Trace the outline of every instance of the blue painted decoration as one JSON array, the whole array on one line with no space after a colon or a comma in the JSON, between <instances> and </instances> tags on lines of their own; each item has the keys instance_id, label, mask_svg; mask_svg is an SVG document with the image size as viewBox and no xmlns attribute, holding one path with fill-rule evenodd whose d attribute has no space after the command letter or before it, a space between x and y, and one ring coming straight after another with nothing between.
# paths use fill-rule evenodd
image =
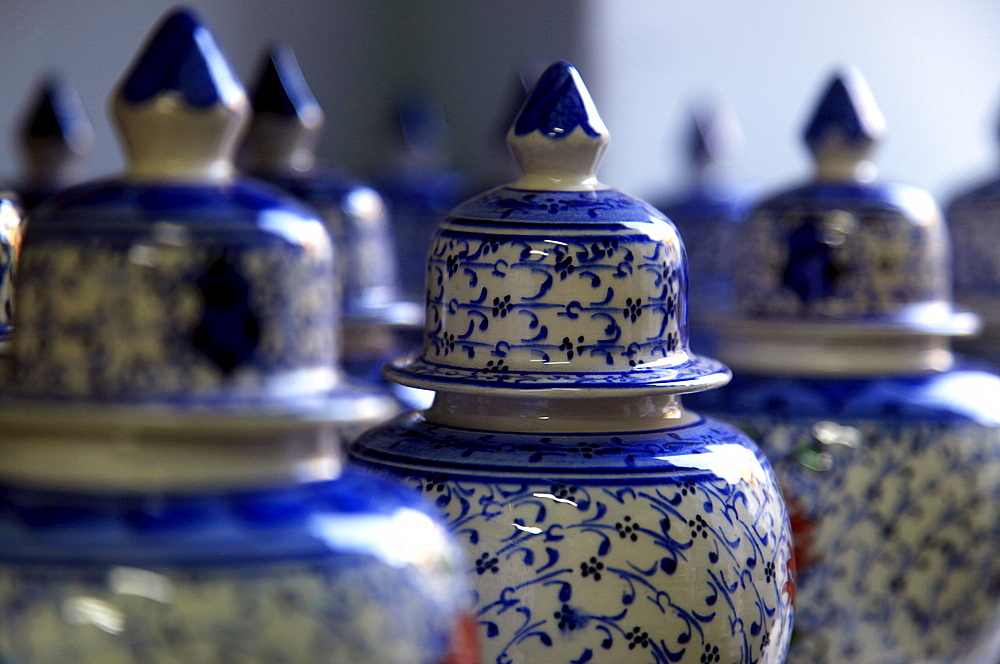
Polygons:
<instances>
[{"instance_id":1,"label":"blue painted decoration","mask_svg":"<svg viewBox=\"0 0 1000 664\"><path fill-rule=\"evenodd\" d=\"M596 138L601 134L590 124L589 109L593 107L589 94L575 68L569 62L561 61L550 66L540 77L522 109L514 125L515 134L522 137L536 130L548 138L558 139L570 135L578 126L588 135Z\"/></svg>"},{"instance_id":2,"label":"blue painted decoration","mask_svg":"<svg viewBox=\"0 0 1000 664\"><path fill-rule=\"evenodd\" d=\"M164 92L174 92L180 94L186 103L197 108L207 108L220 103L227 107L240 103L244 96L243 90L211 34L194 11L186 6L176 9L164 19L125 78L119 93L128 103L137 104L147 101Z\"/></svg>"}]
</instances>

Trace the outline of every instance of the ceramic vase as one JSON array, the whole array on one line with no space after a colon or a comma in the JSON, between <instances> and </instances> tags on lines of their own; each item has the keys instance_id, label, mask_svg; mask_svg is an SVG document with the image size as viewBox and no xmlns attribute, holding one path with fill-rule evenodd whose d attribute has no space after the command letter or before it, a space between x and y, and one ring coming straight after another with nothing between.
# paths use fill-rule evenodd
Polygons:
<instances>
[{"instance_id":1,"label":"ceramic vase","mask_svg":"<svg viewBox=\"0 0 1000 664\"><path fill-rule=\"evenodd\" d=\"M123 177L71 187L37 209L23 240L14 347L15 381L0 401L0 660L25 663L144 662L365 662L449 664L475 661L455 545L440 522L407 488L342 467L342 440L394 409L385 396L345 389L336 369L338 304L333 247L322 222L311 210L275 189L234 175L230 157L247 112L247 98L205 26L191 11L180 7L164 19L113 96L113 112L128 155Z\"/></svg>"},{"instance_id":2,"label":"ceramic vase","mask_svg":"<svg viewBox=\"0 0 1000 664\"><path fill-rule=\"evenodd\" d=\"M793 588L789 525L769 464L754 444L735 428L684 409L677 395L724 385L730 374L719 362L689 353L687 339L686 267L681 239L670 222L650 205L603 185L594 176L609 136L575 68L561 61L543 73L508 135L523 174L519 180L476 196L454 209L437 230L427 266L427 322L422 355L387 366L390 379L437 392L432 407L367 432L350 448L358 463L402 478L432 501L464 548L485 662L783 662L791 628Z\"/></svg>"},{"instance_id":3,"label":"ceramic vase","mask_svg":"<svg viewBox=\"0 0 1000 664\"><path fill-rule=\"evenodd\" d=\"M868 155L886 127L867 86L856 69L835 74L805 134L817 162L814 180L766 198L752 213L740 234L737 284L739 315L723 324L719 353L738 373L730 387L692 398L694 407L727 419L753 435L773 462L789 506L795 540L799 583L795 630L788 662L883 664L894 662L994 662L1000 649L1000 408L1000 380L994 374L959 366L949 348L949 338L974 332L976 317L951 308L947 229L930 194L914 187L878 181Z\"/></svg>"},{"instance_id":4,"label":"ceramic vase","mask_svg":"<svg viewBox=\"0 0 1000 664\"><path fill-rule=\"evenodd\" d=\"M400 97L393 110L390 133L392 145L382 168L375 179L378 191L383 195L390 211L403 296L409 301L423 305L425 265L432 238L442 216L469 194L469 186L463 175L447 168L447 126L441 102L429 91L415 91ZM418 348L421 342L419 332L410 339Z\"/></svg>"},{"instance_id":5,"label":"ceramic vase","mask_svg":"<svg viewBox=\"0 0 1000 664\"><path fill-rule=\"evenodd\" d=\"M983 332L976 337L956 340L956 349L989 361L995 366L1000 365L1000 251L996 246L996 238L1000 223L1000 178L990 177L974 184L956 194L946 207L945 213L951 232L954 256L954 284L956 301L980 314L983 320Z\"/></svg>"},{"instance_id":6,"label":"ceramic vase","mask_svg":"<svg viewBox=\"0 0 1000 664\"><path fill-rule=\"evenodd\" d=\"M322 216L341 253L340 279L343 292L342 365L350 378L372 386L383 386L412 408L429 405L429 394L388 383L382 378L380 366L404 353L403 339L414 335L407 330L422 324L422 311L416 304L401 299L394 242L386 205L376 190L344 174L318 164L314 151L325 117L310 89L289 45L276 43L266 53L252 97L253 117L242 144L240 165L247 173L282 188L314 207Z\"/></svg>"}]
</instances>

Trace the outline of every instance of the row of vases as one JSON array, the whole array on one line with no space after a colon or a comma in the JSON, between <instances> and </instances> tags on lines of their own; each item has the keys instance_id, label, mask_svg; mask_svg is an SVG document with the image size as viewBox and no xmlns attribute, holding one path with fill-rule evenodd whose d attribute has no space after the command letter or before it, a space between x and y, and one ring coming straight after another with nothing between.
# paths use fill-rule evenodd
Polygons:
<instances>
[{"instance_id":1,"label":"row of vases","mask_svg":"<svg viewBox=\"0 0 1000 664\"><path fill-rule=\"evenodd\" d=\"M997 657L1000 562L1000 380L985 371L955 370L946 338L973 325L949 306L945 227L926 193L872 181L867 154L882 120L855 72L835 78L806 136L817 160L817 181L763 201L741 229L737 311L718 320L719 352L743 372L732 387L700 395L699 410L725 415L756 434L778 469L792 518L767 459L741 429L687 409L678 395L721 387L731 377L726 366L688 351L687 263L678 231L657 209L599 183L595 175L609 136L575 68L556 62L539 80L508 135L522 173L518 181L471 198L442 221L429 249L423 351L386 367L392 381L436 393L431 407L371 428L350 447L353 461L402 479L421 494L341 467L340 446L393 409L381 390L346 385L337 368L338 291L328 231L313 211L232 172L231 154L247 101L206 30L188 10L165 19L119 88L113 108L130 158L124 178L72 188L35 212L24 233L15 311L14 378L0 410L4 510L0 511L0 652L13 661L231 661L471 662L474 624L484 662L773 662L806 660L988 662ZM287 55L276 53L254 97L258 115L247 148L256 165L279 154L285 182L321 208L335 195L310 167L309 136L321 116L303 85L289 84ZM391 300L376 300L347 335L367 349L393 324ZM335 241L361 246L376 222L362 215L360 229L333 225ZM385 248L350 267L368 277L384 264ZM792 637L796 561L801 573Z\"/></svg>"}]
</instances>

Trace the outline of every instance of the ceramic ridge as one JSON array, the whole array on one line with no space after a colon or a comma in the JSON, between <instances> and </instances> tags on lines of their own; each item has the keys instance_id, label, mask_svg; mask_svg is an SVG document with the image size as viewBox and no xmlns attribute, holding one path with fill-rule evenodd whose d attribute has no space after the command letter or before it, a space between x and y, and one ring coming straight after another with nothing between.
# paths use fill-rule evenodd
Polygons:
<instances>
[{"instance_id":1,"label":"ceramic ridge","mask_svg":"<svg viewBox=\"0 0 1000 664\"><path fill-rule=\"evenodd\" d=\"M566 61L559 61L548 67L539 79L515 121L514 135L524 136L536 131L552 139L560 139L572 134L578 126L588 135L597 139L605 133L599 129L604 127L597 115L590 95L575 67ZM592 115L597 119L596 123L591 123Z\"/></svg>"},{"instance_id":2,"label":"ceramic ridge","mask_svg":"<svg viewBox=\"0 0 1000 664\"><path fill-rule=\"evenodd\" d=\"M179 93L187 104L199 108L208 108L220 103L228 107L238 106L245 97L244 91L234 74L211 33L192 9L181 6L166 17L148 40L120 89L119 96L130 104L141 104L167 91Z\"/></svg>"}]
</instances>

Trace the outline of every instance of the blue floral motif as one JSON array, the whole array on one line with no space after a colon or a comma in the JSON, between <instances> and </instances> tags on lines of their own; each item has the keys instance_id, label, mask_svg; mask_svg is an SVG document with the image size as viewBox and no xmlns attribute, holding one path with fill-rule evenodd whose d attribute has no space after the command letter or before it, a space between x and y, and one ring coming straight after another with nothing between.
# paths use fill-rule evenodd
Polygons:
<instances>
[{"instance_id":1,"label":"blue floral motif","mask_svg":"<svg viewBox=\"0 0 1000 664\"><path fill-rule=\"evenodd\" d=\"M685 347L686 317L679 275L683 270L679 241L665 249L662 242L649 236L610 230L606 236L572 235L539 241L515 234L481 237L460 227L446 227L439 232L429 258L427 318L432 323L426 334L427 359L451 355L450 335L454 335L465 354L447 359L449 364L464 364L458 358L474 360L465 366L484 368L490 363L514 353L521 367L526 362L555 371L604 369L610 371L629 366L629 360L649 361L662 358ZM581 329L593 340L565 355L567 339L578 337ZM648 285L650 295L633 297L636 279ZM508 279L518 286L505 285Z\"/></svg>"},{"instance_id":2,"label":"blue floral motif","mask_svg":"<svg viewBox=\"0 0 1000 664\"><path fill-rule=\"evenodd\" d=\"M469 577L476 588L476 608L486 663L507 664L516 661L593 661L698 663L716 661L780 663L783 659L791 628L790 538L785 513L765 460L742 433L711 420L664 431L612 435L576 434L533 435L464 430L430 424L413 414L363 436L350 450L357 462L401 476L433 501L457 538L466 545ZM747 459L740 478L711 471L711 455Z\"/></svg>"},{"instance_id":3,"label":"blue floral motif","mask_svg":"<svg viewBox=\"0 0 1000 664\"><path fill-rule=\"evenodd\" d=\"M739 376L731 387L690 397L696 408L724 417L756 438L773 462L791 514L799 579L795 634L789 663L831 664L848 660L884 664L903 661L945 662L972 661L995 637L1000 618L1000 433L1000 378L980 371L956 371L920 376L872 380L790 379Z\"/></svg>"},{"instance_id":4,"label":"blue floral motif","mask_svg":"<svg viewBox=\"0 0 1000 664\"><path fill-rule=\"evenodd\" d=\"M899 316L910 305L949 300L948 271L940 247L946 246L945 229L933 201L924 191L901 184L846 185L842 186L812 183L781 193L761 202L742 226L734 260L739 265L756 267L736 271L736 295L738 310L751 317L797 317L872 319Z\"/></svg>"}]
</instances>

